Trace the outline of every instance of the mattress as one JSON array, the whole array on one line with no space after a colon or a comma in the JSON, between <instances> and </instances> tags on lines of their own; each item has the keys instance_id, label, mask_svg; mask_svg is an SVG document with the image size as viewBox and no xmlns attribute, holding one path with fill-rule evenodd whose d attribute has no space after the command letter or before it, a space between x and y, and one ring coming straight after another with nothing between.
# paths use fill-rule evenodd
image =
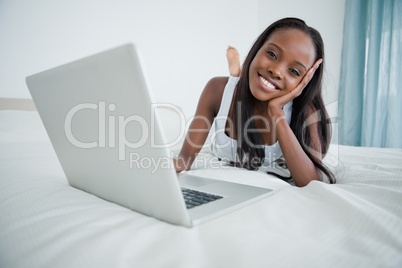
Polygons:
<instances>
[{"instance_id":1,"label":"mattress","mask_svg":"<svg viewBox=\"0 0 402 268\"><path fill-rule=\"evenodd\" d=\"M265 199L193 228L172 225L125 208L69 186L38 115L36 111L0 111L0 267L402 267L402 151L397 149L369 148L332 145L325 161L335 174L338 183L332 185L314 181L301 189L265 173L240 169L223 165L218 168L211 166L215 159L206 148L196 161L201 164L191 170L190 174L273 189L273 194Z\"/></svg>"}]
</instances>

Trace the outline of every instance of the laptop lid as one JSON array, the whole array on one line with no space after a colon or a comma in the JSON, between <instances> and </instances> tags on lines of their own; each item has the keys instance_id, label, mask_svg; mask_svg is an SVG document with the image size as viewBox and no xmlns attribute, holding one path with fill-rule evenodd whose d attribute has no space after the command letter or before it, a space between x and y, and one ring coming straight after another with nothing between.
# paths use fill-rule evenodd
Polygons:
<instances>
[{"instance_id":1,"label":"laptop lid","mask_svg":"<svg viewBox=\"0 0 402 268\"><path fill-rule=\"evenodd\" d=\"M190 222L182 196L181 191L168 149L156 145L164 144L165 140L159 124L157 111L153 107L148 84L138 51L133 44L128 44L27 77L26 82L62 167L70 184L75 187L144 214L158 218L171 223L189 226Z\"/></svg>"}]
</instances>

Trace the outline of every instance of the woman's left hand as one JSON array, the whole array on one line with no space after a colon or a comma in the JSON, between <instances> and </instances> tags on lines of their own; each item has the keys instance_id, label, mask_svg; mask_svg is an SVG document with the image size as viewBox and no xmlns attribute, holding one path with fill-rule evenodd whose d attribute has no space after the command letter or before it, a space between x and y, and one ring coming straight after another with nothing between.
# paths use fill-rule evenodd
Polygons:
<instances>
[{"instance_id":1,"label":"woman's left hand","mask_svg":"<svg viewBox=\"0 0 402 268\"><path fill-rule=\"evenodd\" d=\"M296 88L291 91L288 93L280 97L276 98L273 99L268 102L268 113L273 113L281 111L283 113L282 108L283 110L284 105L300 95L305 87L309 83L313 76L315 72L323 60L319 58L314 64L308 71L305 75L301 81L296 87Z\"/></svg>"}]
</instances>

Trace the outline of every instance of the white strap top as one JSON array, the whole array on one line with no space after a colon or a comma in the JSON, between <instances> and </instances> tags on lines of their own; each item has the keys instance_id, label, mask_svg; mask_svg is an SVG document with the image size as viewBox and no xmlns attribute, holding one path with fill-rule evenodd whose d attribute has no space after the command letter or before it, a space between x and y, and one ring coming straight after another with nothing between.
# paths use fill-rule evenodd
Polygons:
<instances>
[{"instance_id":1,"label":"white strap top","mask_svg":"<svg viewBox=\"0 0 402 268\"><path fill-rule=\"evenodd\" d=\"M214 121L210 134L211 150L214 155L219 158L226 161L235 161L235 157L237 148L237 141L227 136L225 132L225 127L228 117L229 110L231 105L235 89L236 86L240 78L230 76L228 82L225 87L219 111L217 116ZM274 161L282 156L282 152L278 141L274 144L269 146L264 146L265 150L265 157L263 165L267 165ZM290 123L291 118L292 106L293 100L285 105L283 109L284 111L287 122Z\"/></svg>"}]
</instances>

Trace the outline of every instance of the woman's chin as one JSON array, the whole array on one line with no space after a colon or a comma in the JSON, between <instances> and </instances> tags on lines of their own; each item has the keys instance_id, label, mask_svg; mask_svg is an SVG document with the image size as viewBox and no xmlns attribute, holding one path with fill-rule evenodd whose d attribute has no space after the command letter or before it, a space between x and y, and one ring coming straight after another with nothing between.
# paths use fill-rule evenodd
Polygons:
<instances>
[{"instance_id":1,"label":"woman's chin","mask_svg":"<svg viewBox=\"0 0 402 268\"><path fill-rule=\"evenodd\" d=\"M269 100L274 98L276 94L275 94L272 92L267 92L260 89L261 90L251 90L250 89L251 93L256 100L264 102L269 101Z\"/></svg>"}]
</instances>

